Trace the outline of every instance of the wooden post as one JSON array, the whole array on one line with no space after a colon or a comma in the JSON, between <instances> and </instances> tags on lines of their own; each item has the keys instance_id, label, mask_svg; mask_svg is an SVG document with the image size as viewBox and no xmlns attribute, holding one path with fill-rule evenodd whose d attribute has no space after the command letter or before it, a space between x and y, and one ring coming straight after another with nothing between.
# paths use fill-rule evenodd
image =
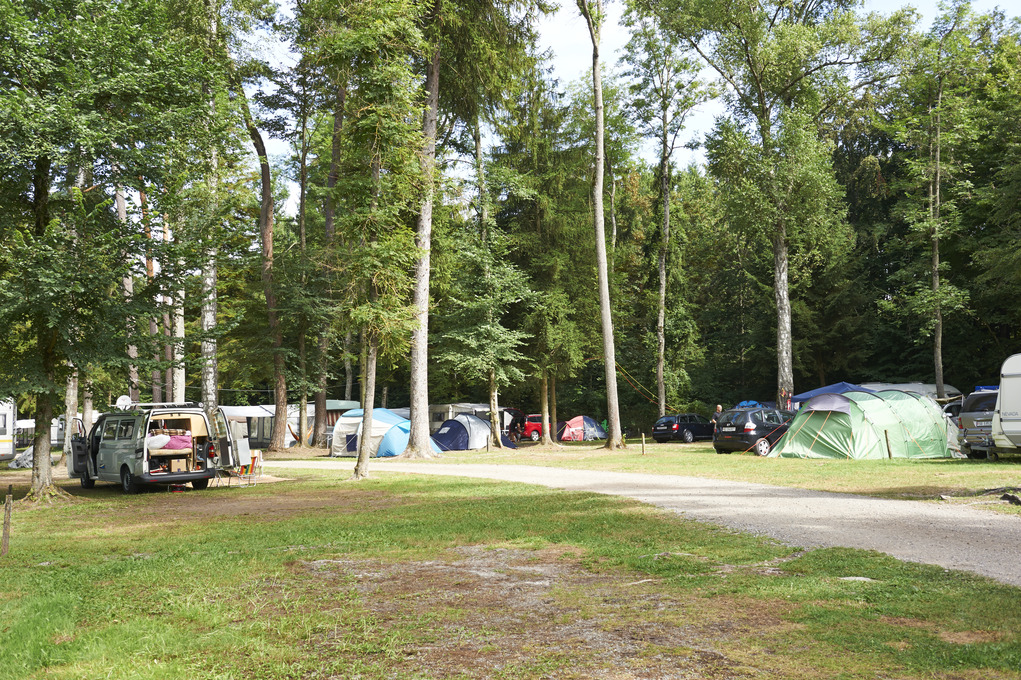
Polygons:
<instances>
[{"instance_id":1,"label":"wooden post","mask_svg":"<svg viewBox=\"0 0 1021 680\"><path fill-rule=\"evenodd\" d=\"M645 440L645 435L643 431L642 436L642 455L646 455L645 446L646 441Z\"/></svg>"},{"instance_id":2,"label":"wooden post","mask_svg":"<svg viewBox=\"0 0 1021 680\"><path fill-rule=\"evenodd\" d=\"M11 514L13 501L13 485L9 485L5 503L4 517L2 533L2 541L0 541L0 557L6 556L8 552Z\"/></svg>"}]
</instances>

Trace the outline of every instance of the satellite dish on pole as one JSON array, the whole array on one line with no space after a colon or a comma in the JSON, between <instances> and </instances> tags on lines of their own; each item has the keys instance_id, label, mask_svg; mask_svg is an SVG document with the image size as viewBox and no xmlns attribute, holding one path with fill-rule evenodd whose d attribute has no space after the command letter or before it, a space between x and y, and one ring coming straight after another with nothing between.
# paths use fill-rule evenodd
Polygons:
<instances>
[{"instance_id":1,"label":"satellite dish on pole","mask_svg":"<svg viewBox=\"0 0 1021 680\"><path fill-rule=\"evenodd\" d=\"M131 398L127 395L122 395L117 398L115 403L116 407L121 410L127 410L131 408L132 402Z\"/></svg>"}]
</instances>

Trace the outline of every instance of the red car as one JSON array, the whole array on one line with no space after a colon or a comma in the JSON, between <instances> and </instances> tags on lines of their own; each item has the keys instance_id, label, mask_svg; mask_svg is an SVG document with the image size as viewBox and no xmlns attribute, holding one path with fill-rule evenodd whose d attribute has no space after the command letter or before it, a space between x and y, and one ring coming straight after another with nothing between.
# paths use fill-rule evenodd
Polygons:
<instances>
[{"instance_id":1,"label":"red car","mask_svg":"<svg viewBox=\"0 0 1021 680\"><path fill-rule=\"evenodd\" d=\"M527 438L533 441L539 441L542 437L543 433L542 420L541 414L531 414L526 417L522 434L522 438Z\"/></svg>"}]
</instances>

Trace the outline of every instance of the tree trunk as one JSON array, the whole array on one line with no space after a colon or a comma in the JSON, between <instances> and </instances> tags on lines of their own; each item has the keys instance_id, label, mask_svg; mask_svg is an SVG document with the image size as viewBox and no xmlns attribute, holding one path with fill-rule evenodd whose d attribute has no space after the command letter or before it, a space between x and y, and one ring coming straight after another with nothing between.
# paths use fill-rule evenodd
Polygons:
<instances>
[{"instance_id":1,"label":"tree trunk","mask_svg":"<svg viewBox=\"0 0 1021 680\"><path fill-rule=\"evenodd\" d=\"M164 397L165 401L173 403L174 366L173 321L170 312L164 312L162 319L162 330L164 342L163 353L163 358L166 366L163 373ZM168 305L171 301L167 299Z\"/></svg>"},{"instance_id":2,"label":"tree trunk","mask_svg":"<svg viewBox=\"0 0 1021 680\"><path fill-rule=\"evenodd\" d=\"M183 403L187 402L185 388L186 374L184 350L185 327L184 316L184 288L178 292L178 299L175 303L173 314L173 351L172 402L177 403Z\"/></svg>"},{"instance_id":3,"label":"tree trunk","mask_svg":"<svg viewBox=\"0 0 1021 680\"><path fill-rule=\"evenodd\" d=\"M784 409L784 405L793 395L792 332L788 276L788 247L785 224L780 223L773 238L775 303L777 308L777 353L778 363L777 386L777 406Z\"/></svg>"},{"instance_id":4,"label":"tree trunk","mask_svg":"<svg viewBox=\"0 0 1021 680\"><path fill-rule=\"evenodd\" d=\"M201 372L200 379L202 403L210 422L214 421L218 405L218 372L217 341L213 334L217 325L218 263L219 224L209 224L203 239L204 257L201 275L200 293L201 297L200 326L202 336L200 348L201 358ZM207 48L214 54L218 48L219 7L214 0L204 0L209 27ZM218 186L218 149L214 144L210 151L210 193L213 199L212 213L217 214ZM209 120L216 118L216 98L208 81L203 87L209 99ZM181 334L177 336L182 345L180 349L183 360L183 309L181 309ZM179 389L184 393L183 379L179 386L175 376L175 400ZM183 305L183 296L179 303Z\"/></svg>"},{"instance_id":5,"label":"tree trunk","mask_svg":"<svg viewBox=\"0 0 1021 680\"><path fill-rule=\"evenodd\" d=\"M29 496L35 500L42 500L46 497L57 494L59 490L53 485L51 451L51 423L53 416L52 394L48 392L40 392L36 398L35 421L36 425L33 441L33 469L31 489ZM53 378L53 372L47 371L47 378ZM49 334L49 331L42 331L40 335Z\"/></svg>"},{"instance_id":6,"label":"tree trunk","mask_svg":"<svg viewBox=\"0 0 1021 680\"><path fill-rule=\"evenodd\" d=\"M307 162L309 147L307 124L307 115L303 114L301 118L302 124L301 130L299 176L299 204L298 208L299 242L302 267L301 281L303 288L306 284L307 243L306 236L306 205L308 178L308 166ZM306 338L308 327L307 318L303 313L298 332L298 365L300 390L298 422L298 446L305 446L308 429L307 415L308 395L307 357Z\"/></svg>"},{"instance_id":7,"label":"tree trunk","mask_svg":"<svg viewBox=\"0 0 1021 680\"><path fill-rule=\"evenodd\" d=\"M338 82L334 102L334 115L331 146L331 156L327 184L327 192L324 219L325 242L328 250L332 248L334 242L335 230L334 222L336 209L334 192L338 180L342 151L342 136L344 113L346 98L346 84ZM318 448L326 448L327 410L326 412L328 371L330 354L330 338L326 332L322 331L317 338L319 375L317 377L317 391L315 397L314 446ZM350 400L350 386L344 398ZM326 275L330 275L327 264ZM345 355L345 363L350 362Z\"/></svg>"},{"instance_id":8,"label":"tree trunk","mask_svg":"<svg viewBox=\"0 0 1021 680\"><path fill-rule=\"evenodd\" d=\"M368 478L369 474L368 463L371 445L371 435L365 434L372 432L374 397L376 378L377 356L378 349L376 340L373 334L369 333L366 336L367 341L366 361L364 369L365 377L362 426L361 433L358 438L358 456L352 479L358 480Z\"/></svg>"},{"instance_id":9,"label":"tree trunk","mask_svg":"<svg viewBox=\"0 0 1021 680\"><path fill-rule=\"evenodd\" d=\"M660 250L658 259L659 291L657 322L657 389L659 416L666 415L665 358L665 319L667 276L667 259L669 248L670 232L669 159L668 134L665 112L664 115L660 165L661 176L660 184L663 215Z\"/></svg>"},{"instance_id":10,"label":"tree trunk","mask_svg":"<svg viewBox=\"0 0 1021 680\"><path fill-rule=\"evenodd\" d=\"M46 314L48 310L38 310L33 321L36 335L37 348L48 390L37 393L35 417L36 424L33 445L33 469L32 484L29 497L37 500L58 493L53 484L50 451L50 426L53 415L53 383L56 372L55 346L57 338L56 332L50 328ZM49 195L51 184L51 161L47 156L36 158L33 179L33 198L32 205L35 236L40 239L44 236L49 225Z\"/></svg>"},{"instance_id":11,"label":"tree trunk","mask_svg":"<svg viewBox=\"0 0 1021 680\"><path fill-rule=\"evenodd\" d=\"M128 344L127 353L130 361L128 368L129 396L132 402L136 403L140 401L139 378L137 361L138 355L137 347L133 344ZM115 191L115 203L118 220L123 225L127 225L127 215L126 202L123 185L117 184ZM122 279L123 295L126 301L130 301L133 296L133 279L130 272ZM129 318L128 338L135 334L132 325L134 320Z\"/></svg>"},{"instance_id":12,"label":"tree trunk","mask_svg":"<svg viewBox=\"0 0 1021 680\"><path fill-rule=\"evenodd\" d=\"M90 384L86 382L82 395L82 404L83 426L86 437L90 433L93 425L93 414L94 408L93 399L93 395Z\"/></svg>"},{"instance_id":13,"label":"tree trunk","mask_svg":"<svg viewBox=\"0 0 1021 680\"><path fill-rule=\"evenodd\" d=\"M168 365L165 382L165 392L167 401L175 403L185 403L185 399L184 332L185 334L183 312L185 292L183 287L171 293L170 309L165 315L164 319L166 340L165 355ZM164 219L164 241L170 242L172 238L169 215Z\"/></svg>"},{"instance_id":14,"label":"tree trunk","mask_svg":"<svg viewBox=\"0 0 1021 680\"><path fill-rule=\"evenodd\" d=\"M67 457L71 452L71 435L78 410L78 370L74 370L68 377L65 392L64 402L65 434L60 464L64 463Z\"/></svg>"},{"instance_id":15,"label":"tree trunk","mask_svg":"<svg viewBox=\"0 0 1021 680\"><path fill-rule=\"evenodd\" d=\"M154 364L150 374L151 388L151 398L153 403L159 403L163 401L163 379L162 372L158 365L162 357L158 347L157 338L162 335L162 330L156 316L152 316L149 322L149 328L150 336L153 340L154 351L153 356ZM147 243L146 256L146 281L151 285L155 277L155 264L152 254L152 248L147 245L154 237L149 217L147 195L144 189L139 189L139 196L144 232ZM156 297L158 302L162 301L160 297ZM138 178L141 186L142 178Z\"/></svg>"},{"instance_id":16,"label":"tree trunk","mask_svg":"<svg viewBox=\"0 0 1021 680\"><path fill-rule=\"evenodd\" d=\"M267 316L273 351L274 389L275 400L274 423L269 450L274 451L284 450L287 425L287 393L282 331L279 318L273 277L274 245L274 203L271 171L265 145L260 131L254 123L243 89L237 84L236 89L245 123L259 160L261 183L261 198L259 222L262 245L261 277L267 306Z\"/></svg>"},{"instance_id":17,"label":"tree trunk","mask_svg":"<svg viewBox=\"0 0 1021 680\"><path fill-rule=\"evenodd\" d=\"M351 400L353 395L354 373L351 358L352 355L350 350L353 340L352 332L349 330L345 332L344 347L344 359L345 381L345 400Z\"/></svg>"},{"instance_id":18,"label":"tree trunk","mask_svg":"<svg viewBox=\"0 0 1021 680\"><path fill-rule=\"evenodd\" d=\"M501 435L502 429L501 416L499 409L495 369L491 368L488 377L491 439L493 448L502 449L503 447Z\"/></svg>"},{"instance_id":19,"label":"tree trunk","mask_svg":"<svg viewBox=\"0 0 1021 680\"><path fill-rule=\"evenodd\" d=\"M938 400L947 397L944 383L942 350L943 322L940 295L940 252L939 248L941 209L941 126L940 108L942 101L942 78L938 90L935 117L934 148L930 151L934 161L934 172L929 185L931 233L930 231L932 289L935 307L934 312L934 333L933 342L935 382Z\"/></svg>"},{"instance_id":20,"label":"tree trunk","mask_svg":"<svg viewBox=\"0 0 1021 680\"><path fill-rule=\"evenodd\" d=\"M593 48L592 57L592 69L596 135L595 144L594 174L592 194L594 227L596 244L597 268L604 356L604 365L607 396L607 415L609 429L606 448L613 450L624 447L621 431L617 389L614 334L610 296L603 204L604 158L604 111L599 52L601 23L603 15L601 0L596 0L596 17L590 10L588 0L576 0L587 23Z\"/></svg>"},{"instance_id":21,"label":"tree trunk","mask_svg":"<svg viewBox=\"0 0 1021 680\"><path fill-rule=\"evenodd\" d=\"M551 422L550 435L552 443L558 443L557 431L558 421L556 387L556 376L555 372L549 372L549 394L550 404Z\"/></svg>"},{"instance_id":22,"label":"tree trunk","mask_svg":"<svg viewBox=\"0 0 1021 680\"><path fill-rule=\"evenodd\" d=\"M432 456L429 440L428 349L432 217L435 188L435 161L439 92L440 50L438 42L434 47L427 66L426 93L426 105L423 117L423 131L424 145L421 156L421 166L425 182L424 195L418 220L416 243L420 253L415 273L415 283L413 303L415 309L416 325L412 332L410 359L410 396L411 416L409 444L404 454L407 458L427 458ZM436 12L440 6L437 0Z\"/></svg>"},{"instance_id":23,"label":"tree trunk","mask_svg":"<svg viewBox=\"0 0 1021 680\"><path fill-rule=\"evenodd\" d=\"M549 376L547 368L541 371L540 386L541 391L540 398L540 405L542 417L542 423L543 433L542 440L544 445L551 445L554 443L552 435L550 411L549 388Z\"/></svg>"}]
</instances>

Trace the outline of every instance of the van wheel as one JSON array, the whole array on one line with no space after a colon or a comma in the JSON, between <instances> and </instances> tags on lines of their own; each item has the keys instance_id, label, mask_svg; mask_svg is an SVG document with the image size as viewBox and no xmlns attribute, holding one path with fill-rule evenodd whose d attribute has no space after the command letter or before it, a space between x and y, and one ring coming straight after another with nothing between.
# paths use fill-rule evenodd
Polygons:
<instances>
[{"instance_id":1,"label":"van wheel","mask_svg":"<svg viewBox=\"0 0 1021 680\"><path fill-rule=\"evenodd\" d=\"M999 454L993 451L987 451L987 453L986 457L988 461L997 461L999 458Z\"/></svg>"},{"instance_id":2,"label":"van wheel","mask_svg":"<svg viewBox=\"0 0 1021 680\"><path fill-rule=\"evenodd\" d=\"M687 443L691 443L695 440L693 434L689 429L685 429L682 434L683 441Z\"/></svg>"},{"instance_id":3,"label":"van wheel","mask_svg":"<svg viewBox=\"0 0 1021 680\"><path fill-rule=\"evenodd\" d=\"M80 476L80 483L82 488L87 489L92 489L95 485L95 481L89 477L87 471Z\"/></svg>"},{"instance_id":4,"label":"van wheel","mask_svg":"<svg viewBox=\"0 0 1021 680\"><path fill-rule=\"evenodd\" d=\"M756 441L754 447L755 454L759 456L764 456L768 455L770 449L770 445L767 439L762 438Z\"/></svg>"},{"instance_id":5,"label":"van wheel","mask_svg":"<svg viewBox=\"0 0 1021 680\"><path fill-rule=\"evenodd\" d=\"M208 479L199 479L197 480L193 480L192 483L193 488L197 490L204 490L208 487L209 481Z\"/></svg>"},{"instance_id":6,"label":"van wheel","mask_svg":"<svg viewBox=\"0 0 1021 680\"><path fill-rule=\"evenodd\" d=\"M121 482L124 493L129 494L134 494L138 492L139 488L135 478L127 467L123 467L121 471Z\"/></svg>"},{"instance_id":7,"label":"van wheel","mask_svg":"<svg viewBox=\"0 0 1021 680\"><path fill-rule=\"evenodd\" d=\"M535 442L539 441L540 437L541 436L539 432L535 430L533 430L530 435L530 439L534 442Z\"/></svg>"}]
</instances>

